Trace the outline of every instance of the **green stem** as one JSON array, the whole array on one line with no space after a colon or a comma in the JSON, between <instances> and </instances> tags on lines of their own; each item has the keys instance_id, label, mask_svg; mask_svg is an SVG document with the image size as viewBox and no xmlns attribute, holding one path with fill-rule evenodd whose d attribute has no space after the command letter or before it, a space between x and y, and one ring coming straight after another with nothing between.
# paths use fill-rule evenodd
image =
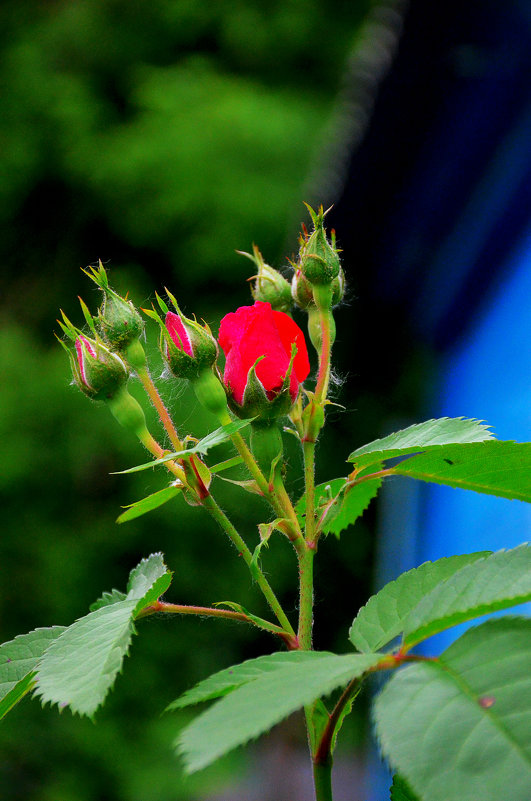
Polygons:
<instances>
[{"instance_id":1,"label":"green stem","mask_svg":"<svg viewBox=\"0 0 531 801\"><path fill-rule=\"evenodd\" d=\"M330 376L331 351L334 333L332 329L333 323L333 319L332 312L328 309L319 308L319 320L321 332L321 346L319 356L319 369L315 394L315 399L317 403L322 403L326 400Z\"/></svg>"},{"instance_id":2,"label":"green stem","mask_svg":"<svg viewBox=\"0 0 531 801\"><path fill-rule=\"evenodd\" d=\"M299 566L299 624L297 637L300 650L312 650L313 608L313 562L315 554L315 549L312 544L306 544L304 550L302 549L298 552Z\"/></svg>"},{"instance_id":3,"label":"green stem","mask_svg":"<svg viewBox=\"0 0 531 801\"><path fill-rule=\"evenodd\" d=\"M316 801L333 801L331 777L332 763L331 757L326 763L315 763L314 761L313 767L315 794Z\"/></svg>"},{"instance_id":4,"label":"green stem","mask_svg":"<svg viewBox=\"0 0 531 801\"><path fill-rule=\"evenodd\" d=\"M315 442L306 440L303 445L306 510L305 537L308 543L312 543L316 540L315 513Z\"/></svg>"},{"instance_id":5,"label":"green stem","mask_svg":"<svg viewBox=\"0 0 531 801\"><path fill-rule=\"evenodd\" d=\"M201 504L210 514L227 535L245 561L269 605L284 630L291 635L295 634L294 630L283 610L272 588L257 564L252 564L252 553L236 529L211 495L209 495L201 500Z\"/></svg>"},{"instance_id":6,"label":"green stem","mask_svg":"<svg viewBox=\"0 0 531 801\"><path fill-rule=\"evenodd\" d=\"M247 468L264 496L268 499L276 513L281 517L289 520L292 524L294 532L295 542L302 541L302 533L292 503L281 479L271 487L262 472L246 442L238 431L231 436L231 440ZM222 425L230 424L231 420L228 412L217 416Z\"/></svg>"}]
</instances>

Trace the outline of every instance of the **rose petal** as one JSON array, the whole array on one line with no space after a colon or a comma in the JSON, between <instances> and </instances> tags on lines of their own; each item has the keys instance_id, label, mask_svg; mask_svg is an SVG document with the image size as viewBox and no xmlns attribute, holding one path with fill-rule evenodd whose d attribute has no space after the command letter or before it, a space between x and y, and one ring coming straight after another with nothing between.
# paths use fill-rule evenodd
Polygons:
<instances>
[{"instance_id":1,"label":"rose petal","mask_svg":"<svg viewBox=\"0 0 531 801\"><path fill-rule=\"evenodd\" d=\"M166 327L171 338L176 347L183 351L188 355L193 357L193 352L189 336L183 323L179 315L169 311L166 315L165 321Z\"/></svg>"}]
</instances>

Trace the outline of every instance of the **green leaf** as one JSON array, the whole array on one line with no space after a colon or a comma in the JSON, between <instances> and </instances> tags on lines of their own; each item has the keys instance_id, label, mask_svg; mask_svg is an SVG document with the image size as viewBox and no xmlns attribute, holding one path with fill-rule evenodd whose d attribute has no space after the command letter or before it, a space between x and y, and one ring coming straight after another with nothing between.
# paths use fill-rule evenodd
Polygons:
<instances>
[{"instance_id":1,"label":"green leaf","mask_svg":"<svg viewBox=\"0 0 531 801\"><path fill-rule=\"evenodd\" d=\"M360 652L372 652L380 649L403 632L405 622L411 612L428 593L463 567L484 557L490 552L479 552L471 554L458 555L423 564L402 574L395 580L387 584L375 595L370 598L365 606L360 609L352 624L349 634L350 641Z\"/></svg>"},{"instance_id":2,"label":"green leaf","mask_svg":"<svg viewBox=\"0 0 531 801\"><path fill-rule=\"evenodd\" d=\"M269 674L292 665L310 663L314 665L322 658L327 658L333 654L325 652L294 651L290 652L279 652L249 660L213 674L187 691L168 706L167 711L173 710L224 696L241 686Z\"/></svg>"},{"instance_id":3,"label":"green leaf","mask_svg":"<svg viewBox=\"0 0 531 801\"><path fill-rule=\"evenodd\" d=\"M34 687L35 670L41 657L48 647L65 629L59 626L48 628L39 628L27 634L17 636L13 640L0 645L0 720L29 691Z\"/></svg>"},{"instance_id":4,"label":"green leaf","mask_svg":"<svg viewBox=\"0 0 531 801\"><path fill-rule=\"evenodd\" d=\"M206 454L209 449L226 441L234 434L251 423L251 419L244 420L236 420L217 429L202 439L193 446L184 450L167 454L162 457L126 470L118 471L113 474L127 474L141 471L161 465L171 460L187 458L191 455L197 453Z\"/></svg>"},{"instance_id":5,"label":"green leaf","mask_svg":"<svg viewBox=\"0 0 531 801\"><path fill-rule=\"evenodd\" d=\"M347 461L354 462L359 470L376 463L398 456L403 456L450 443L464 443L477 442L492 439L493 435L485 424L473 419L457 418L441 418L429 420L420 424L416 424L381 439L376 440L356 450L349 456Z\"/></svg>"},{"instance_id":6,"label":"green leaf","mask_svg":"<svg viewBox=\"0 0 531 801\"><path fill-rule=\"evenodd\" d=\"M91 716L104 700L122 666L123 659L128 651L133 631L133 613L137 604L137 600L124 600L100 608L75 622L54 641L45 653L37 672L37 693L44 702L58 703L59 707L69 706L73 712Z\"/></svg>"},{"instance_id":7,"label":"green leaf","mask_svg":"<svg viewBox=\"0 0 531 801\"><path fill-rule=\"evenodd\" d=\"M122 666L123 660L127 654L134 631L133 621L144 608L152 603L168 588L172 575L167 569L159 552L143 560L130 573L126 597L120 601L118 591L114 591L96 603L100 606L67 628L53 641L44 654L37 669L36 680L36 692L44 702L58 703L59 707L69 706L72 712L92 716L104 700ZM101 606L101 600L108 602Z\"/></svg>"},{"instance_id":8,"label":"green leaf","mask_svg":"<svg viewBox=\"0 0 531 801\"><path fill-rule=\"evenodd\" d=\"M315 486L315 502L316 518L324 534L332 533L337 536L356 521L364 512L372 499L376 496L381 483L380 478L368 480L356 485L347 485L347 479L340 478ZM297 503L295 510L300 524L304 526L306 511L306 494Z\"/></svg>"},{"instance_id":9,"label":"green leaf","mask_svg":"<svg viewBox=\"0 0 531 801\"><path fill-rule=\"evenodd\" d=\"M311 651L314 656L303 662L297 662L240 686L215 704L183 730L177 742L178 751L184 756L187 771L192 772L204 767L229 751L266 731L296 710L339 687L347 684L350 680L363 674L380 660L382 655L370 654L358 654L342 656L330 655L323 656Z\"/></svg>"},{"instance_id":10,"label":"green leaf","mask_svg":"<svg viewBox=\"0 0 531 801\"><path fill-rule=\"evenodd\" d=\"M531 620L520 618L497 618L469 630L436 660L411 665L394 675L376 701L374 715L377 732L384 755L421 797L433 801L498 801L528 801L531 796Z\"/></svg>"},{"instance_id":11,"label":"green leaf","mask_svg":"<svg viewBox=\"0 0 531 801\"><path fill-rule=\"evenodd\" d=\"M445 629L488 613L508 608L531 599L531 545L526 543L511 550L496 552L462 568L445 582L437 586L423 598L411 612L404 626L404 642L409 647Z\"/></svg>"},{"instance_id":12,"label":"green leaf","mask_svg":"<svg viewBox=\"0 0 531 801\"><path fill-rule=\"evenodd\" d=\"M116 523L123 523L129 521L147 513L161 506L166 503L181 492L182 488L173 484L146 497L139 501L127 506L127 511L123 512L117 519Z\"/></svg>"},{"instance_id":13,"label":"green leaf","mask_svg":"<svg viewBox=\"0 0 531 801\"><path fill-rule=\"evenodd\" d=\"M126 594L118 590L114 589L111 592L105 591L100 598L90 605L89 611L94 611L105 606L113 604L119 601L122 601L126 599Z\"/></svg>"},{"instance_id":14,"label":"green leaf","mask_svg":"<svg viewBox=\"0 0 531 801\"><path fill-rule=\"evenodd\" d=\"M420 801L417 795L415 795L405 780L396 773L393 777L393 783L390 789L390 801Z\"/></svg>"},{"instance_id":15,"label":"green leaf","mask_svg":"<svg viewBox=\"0 0 531 801\"><path fill-rule=\"evenodd\" d=\"M492 440L487 442L445 446L413 457L392 468L392 473L430 482L447 485L506 498L531 502L531 443L523 443Z\"/></svg>"},{"instance_id":16,"label":"green leaf","mask_svg":"<svg viewBox=\"0 0 531 801\"><path fill-rule=\"evenodd\" d=\"M167 590L171 583L172 574L165 565L162 554L157 552L142 560L130 573L127 588L127 599L138 600L134 613L134 617L147 606L153 603Z\"/></svg>"}]
</instances>

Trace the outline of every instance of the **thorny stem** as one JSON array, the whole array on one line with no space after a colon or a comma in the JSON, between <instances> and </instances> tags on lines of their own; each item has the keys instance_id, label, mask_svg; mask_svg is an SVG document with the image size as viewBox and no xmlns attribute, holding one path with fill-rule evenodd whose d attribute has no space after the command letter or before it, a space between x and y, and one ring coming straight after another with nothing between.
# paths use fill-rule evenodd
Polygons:
<instances>
[{"instance_id":1,"label":"thorny stem","mask_svg":"<svg viewBox=\"0 0 531 801\"><path fill-rule=\"evenodd\" d=\"M201 500L201 504L210 514L227 535L245 561L269 605L286 633L294 636L295 632L283 610L272 588L257 564L252 564L252 553L234 526L213 498L211 494Z\"/></svg>"},{"instance_id":2,"label":"thorny stem","mask_svg":"<svg viewBox=\"0 0 531 801\"><path fill-rule=\"evenodd\" d=\"M143 368L138 370L137 374L144 388L155 408L173 446L176 452L183 450L183 446L169 413L155 385L147 368Z\"/></svg>"}]
</instances>

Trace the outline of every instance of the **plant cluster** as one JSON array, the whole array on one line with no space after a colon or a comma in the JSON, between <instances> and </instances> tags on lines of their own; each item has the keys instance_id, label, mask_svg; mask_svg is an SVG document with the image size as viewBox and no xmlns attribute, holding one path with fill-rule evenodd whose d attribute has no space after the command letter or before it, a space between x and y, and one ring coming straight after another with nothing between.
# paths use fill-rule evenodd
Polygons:
<instances>
[{"instance_id":1,"label":"plant cluster","mask_svg":"<svg viewBox=\"0 0 531 801\"><path fill-rule=\"evenodd\" d=\"M145 321L132 302L113 291L102 263L85 271L103 292L103 302L95 317L81 300L87 328L80 330L62 313L60 341L70 359L74 382L90 399L106 404L121 426L138 438L153 458L123 473L159 467L169 475L168 486L129 506L117 520L123 524L181 496L190 505L211 515L244 561L270 609L267 618L243 607L236 599L209 607L191 606L162 600L173 578L160 553L151 554L131 572L126 590L105 592L85 616L70 625L34 630L0 646L0 717L27 694L92 717L111 688L126 656L138 621L155 614L212 617L241 622L269 632L279 647L275 652L219 671L171 703L169 711L212 700L217 701L183 730L176 741L188 771L199 770L237 746L252 740L298 709L304 709L317 801L332 801L332 757L340 729L365 681L373 674L386 671L392 675L374 704L374 723L383 753L396 772L390 796L397 801L497 801L510 795L511 801L528 801L531 791L531 621L521 615L491 619L467 631L441 655L420 655L414 648L444 629L531 599L531 548L526 543L508 552L462 554L421 565L386 585L356 613L348 636L352 649L343 655L313 650L313 564L324 536L351 528L389 477L399 475L524 501L531 501L531 443L499 442L482 422L464 418L428 420L353 450L348 475L315 485L316 444L324 428L328 406L332 348L335 336L334 308L343 298L345 279L334 232L326 234L323 209L311 210L312 232L303 227L291 282L267 264L256 246L248 256L257 268L252 280L253 303L223 317L217 339L207 324L185 316L170 291L143 315L158 325L160 350L171 375L191 383L199 402L217 421L217 428L201 439L183 435L159 394L143 346ZM261 566L261 552L281 536L289 539L297 565L298 620L290 619ZM237 492L257 493L268 503L268 518L257 522L258 536L238 530L216 499L216 483L231 480ZM285 488L284 436L297 439L303 458L304 492L293 499ZM164 448L148 429L143 408L128 390L129 380L139 381L157 412L172 448ZM304 332L290 315L294 304L307 315L308 335L319 359L315 382L309 387L310 364ZM233 443L234 455L219 463L210 454L223 442ZM230 478L235 467L247 470L245 481Z\"/></svg>"}]
</instances>

